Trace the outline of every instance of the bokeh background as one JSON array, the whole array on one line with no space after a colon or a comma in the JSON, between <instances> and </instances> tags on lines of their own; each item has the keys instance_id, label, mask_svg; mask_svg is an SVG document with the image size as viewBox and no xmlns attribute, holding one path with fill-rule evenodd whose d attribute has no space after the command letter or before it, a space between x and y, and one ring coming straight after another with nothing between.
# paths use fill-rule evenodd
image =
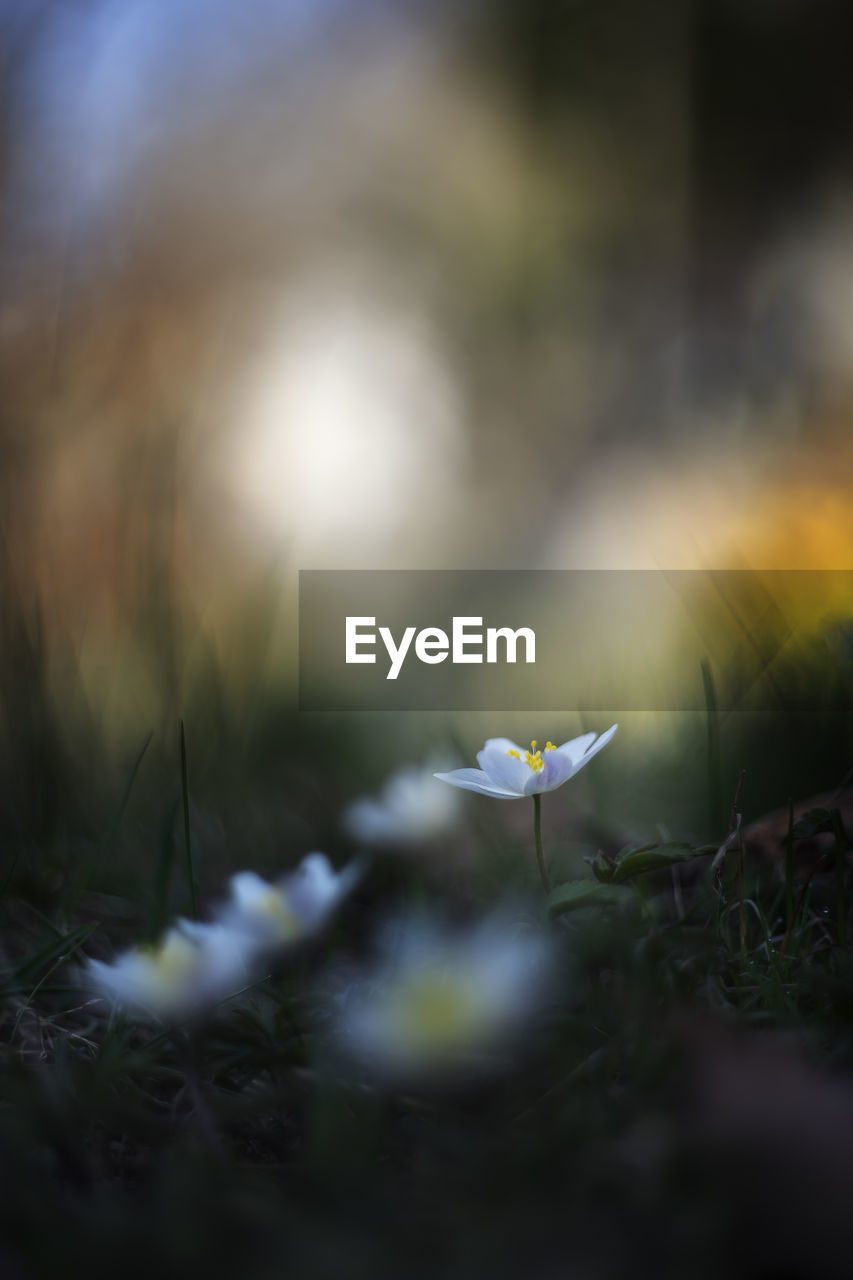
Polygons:
<instances>
[{"instance_id":1,"label":"bokeh background","mask_svg":"<svg viewBox=\"0 0 853 1280\"><path fill-rule=\"evenodd\" d=\"M401 765L468 766L487 736L558 742L611 723L555 701L553 715L297 711L298 569L853 570L853 95L849 92L853 5L837 0L0 0L0 1273L53 1276L78 1255L91 1275L221 1274L379 1277L735 1276L846 1277L853 1140L853 1014L842 820L853 833L853 603L848 575L782 600L766 577L718 602L722 634L665 703L691 710L623 714L612 744L541 806L546 858L557 886L630 844L687 842L698 858L638 878L622 899L545 924L528 805L464 794L447 835L379 850L328 935L214 1020L201 1051L84 1003L70 963L142 945L192 908L192 874L205 919L238 869L278 876L319 848L340 868L361 851L341 817ZM460 1096L384 1096L324 1063L316 986L338 962L363 959L391 916L422 908L470 925L511 899L522 925L560 942L565 994L520 1068ZM746 837L719 887L702 852L726 838L737 781ZM784 880L789 804L838 812L803 834ZM746 653L767 676L759 704L733 699ZM667 663L678 642L650 615L641 640ZM601 646L630 665L635 634ZM419 801L421 836L442 815Z\"/></svg>"},{"instance_id":2,"label":"bokeh background","mask_svg":"<svg viewBox=\"0 0 853 1280\"><path fill-rule=\"evenodd\" d=\"M301 718L296 715L296 575L298 568L853 568L849 426L853 365L853 107L845 83L853 17L843 2L697 0L507 0L424 3L375 0L122 0L4 0L1 10L0 413L5 772L9 830L42 830L42 844L82 788L120 787L149 732L175 778L176 722L184 716L197 779L250 774L258 791L325 754L325 794L377 783L394 758L455 740L465 760L489 733L563 737L590 726L563 708L556 724L479 717ZM735 716L722 726L695 717L626 721L627 747L614 761L627 825L677 820L702 837L742 766L756 767ZM839 782L849 762L848 730L815 725L807 694L782 734L750 721L761 744L753 812ZM815 666L847 688L851 660L846 596L815 612ZM308 837L333 838L300 782L294 804ZM734 633L749 644L754 620L740 617Z\"/></svg>"}]
</instances>

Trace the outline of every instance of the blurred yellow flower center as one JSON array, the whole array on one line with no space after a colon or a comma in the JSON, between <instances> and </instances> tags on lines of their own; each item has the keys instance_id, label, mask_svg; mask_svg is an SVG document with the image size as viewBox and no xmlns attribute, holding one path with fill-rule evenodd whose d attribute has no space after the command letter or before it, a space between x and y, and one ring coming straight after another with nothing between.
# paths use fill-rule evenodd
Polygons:
<instances>
[{"instance_id":1,"label":"blurred yellow flower center","mask_svg":"<svg viewBox=\"0 0 853 1280\"><path fill-rule=\"evenodd\" d=\"M525 752L525 762L534 773L540 772L544 767L544 762L542 750L537 748L537 741L532 739L530 749ZM511 748L506 754L509 756L521 760L520 752ZM556 750L557 749L549 740L544 747L545 752Z\"/></svg>"},{"instance_id":2,"label":"blurred yellow flower center","mask_svg":"<svg viewBox=\"0 0 853 1280\"><path fill-rule=\"evenodd\" d=\"M283 940L290 939L298 935L301 928L299 919L285 901L283 894L273 889L258 898L255 908L258 915L274 924Z\"/></svg>"},{"instance_id":3,"label":"blurred yellow flower center","mask_svg":"<svg viewBox=\"0 0 853 1280\"><path fill-rule=\"evenodd\" d=\"M154 945L145 949L144 953L150 961L154 976L167 983L177 982L191 974L198 965L199 954L198 949L190 940L178 937L171 937L163 945Z\"/></svg>"},{"instance_id":4,"label":"blurred yellow flower center","mask_svg":"<svg viewBox=\"0 0 853 1280\"><path fill-rule=\"evenodd\" d=\"M469 1032L475 1013L470 994L464 987L443 974L423 973L407 982L400 994L399 1007L396 1013L400 1032L408 1044L426 1048L455 1043Z\"/></svg>"}]
</instances>

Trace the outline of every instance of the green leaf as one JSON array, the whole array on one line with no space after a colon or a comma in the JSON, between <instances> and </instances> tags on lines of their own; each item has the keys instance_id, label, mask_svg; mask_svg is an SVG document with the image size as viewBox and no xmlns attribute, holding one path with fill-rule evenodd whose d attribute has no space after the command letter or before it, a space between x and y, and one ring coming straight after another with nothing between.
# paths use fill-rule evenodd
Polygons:
<instances>
[{"instance_id":1,"label":"green leaf","mask_svg":"<svg viewBox=\"0 0 853 1280\"><path fill-rule=\"evenodd\" d=\"M607 859L603 853L599 851L595 858L591 862L591 866L596 879L603 884L609 884L613 882L614 876L614 863Z\"/></svg>"},{"instance_id":2,"label":"green leaf","mask_svg":"<svg viewBox=\"0 0 853 1280\"><path fill-rule=\"evenodd\" d=\"M602 905L625 901L626 895L621 887L592 880L582 879L556 887L549 895L547 901L547 909L549 916L554 917L575 909L601 904Z\"/></svg>"},{"instance_id":3,"label":"green leaf","mask_svg":"<svg viewBox=\"0 0 853 1280\"><path fill-rule=\"evenodd\" d=\"M612 883L619 883L640 874L662 869L680 863L688 861L697 856L703 856L706 850L697 850L685 843L670 842L665 844L649 845L627 850L620 854L612 868Z\"/></svg>"}]
</instances>

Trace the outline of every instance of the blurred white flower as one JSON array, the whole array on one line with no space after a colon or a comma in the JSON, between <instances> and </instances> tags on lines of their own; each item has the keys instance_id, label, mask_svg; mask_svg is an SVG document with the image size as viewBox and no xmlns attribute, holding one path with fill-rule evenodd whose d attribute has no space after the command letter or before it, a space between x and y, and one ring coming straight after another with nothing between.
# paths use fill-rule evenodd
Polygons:
<instances>
[{"instance_id":1,"label":"blurred white flower","mask_svg":"<svg viewBox=\"0 0 853 1280\"><path fill-rule=\"evenodd\" d=\"M361 866L354 862L337 874L323 853L308 854L293 873L272 885L253 872L242 872L231 878L231 895L211 922L192 922L181 918L155 946L128 949L111 964L90 958L86 963L83 977L87 985L119 1004L167 1021L177 1021L202 1013L260 977L270 956L286 944L295 943L318 931L361 875Z\"/></svg>"},{"instance_id":2,"label":"blurred white flower","mask_svg":"<svg viewBox=\"0 0 853 1280\"><path fill-rule=\"evenodd\" d=\"M254 954L245 937L219 924L196 924L181 919L156 945L131 949L121 954L112 965L95 959L86 961L85 978L87 985L118 1004L166 1021L175 1021L203 1013L216 1003L239 990L252 978Z\"/></svg>"},{"instance_id":3,"label":"blurred white flower","mask_svg":"<svg viewBox=\"0 0 853 1280\"><path fill-rule=\"evenodd\" d=\"M528 751L507 738L488 739L477 757L480 769L465 768L446 773L435 773L436 777L457 787L497 798L522 798L553 790L567 781L583 768L612 738L618 726L614 725L603 734L587 733L556 747L550 741L540 750L535 739Z\"/></svg>"},{"instance_id":4,"label":"blurred white flower","mask_svg":"<svg viewBox=\"0 0 853 1280\"><path fill-rule=\"evenodd\" d=\"M444 1076L488 1064L488 1053L510 1048L510 1036L534 1016L553 979L553 944L541 936L513 933L508 918L496 917L466 931L457 932L422 920L389 942L387 960L348 987L337 1016L336 1039L347 1055L383 1076L405 1079L433 1074Z\"/></svg>"},{"instance_id":5,"label":"blurred white flower","mask_svg":"<svg viewBox=\"0 0 853 1280\"><path fill-rule=\"evenodd\" d=\"M217 917L221 925L251 940L259 951L271 951L310 936L318 931L357 882L363 872L361 864L354 862L336 873L325 855L317 852L306 856L293 873L272 884L253 872L242 872L232 877L230 883L230 897L220 910Z\"/></svg>"},{"instance_id":6,"label":"blurred white flower","mask_svg":"<svg viewBox=\"0 0 853 1280\"><path fill-rule=\"evenodd\" d=\"M389 777L378 797L363 797L351 803L344 812L343 826L354 839L368 845L385 846L397 844L416 844L434 839L448 832L458 821L461 809L460 798L455 793L437 785L433 766L408 765L402 768Z\"/></svg>"}]
</instances>

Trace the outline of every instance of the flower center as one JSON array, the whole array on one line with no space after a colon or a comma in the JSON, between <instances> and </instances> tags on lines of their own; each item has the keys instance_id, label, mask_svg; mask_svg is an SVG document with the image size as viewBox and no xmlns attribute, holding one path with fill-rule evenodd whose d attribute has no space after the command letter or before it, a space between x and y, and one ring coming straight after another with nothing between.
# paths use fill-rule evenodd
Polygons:
<instances>
[{"instance_id":1,"label":"flower center","mask_svg":"<svg viewBox=\"0 0 853 1280\"><path fill-rule=\"evenodd\" d=\"M529 750L525 751L524 761L533 773L538 773L544 768L543 749L537 749L537 740L532 740L531 745ZM521 759L520 752L512 749L505 753L512 758ZM548 740L544 748L545 752L556 750L555 745Z\"/></svg>"},{"instance_id":2,"label":"flower center","mask_svg":"<svg viewBox=\"0 0 853 1280\"><path fill-rule=\"evenodd\" d=\"M288 941L297 937L301 929L301 923L299 918L286 902L281 892L272 888L260 897L255 906L256 913L259 917L274 927L283 940Z\"/></svg>"},{"instance_id":3,"label":"flower center","mask_svg":"<svg viewBox=\"0 0 853 1280\"><path fill-rule=\"evenodd\" d=\"M178 983L189 977L199 965L200 950L192 941L183 938L171 937L164 942L145 948L143 952L151 966L151 975L155 980L163 982L168 985Z\"/></svg>"},{"instance_id":4,"label":"flower center","mask_svg":"<svg viewBox=\"0 0 853 1280\"><path fill-rule=\"evenodd\" d=\"M399 1033L407 1045L423 1052L450 1047L464 1040L476 1018L477 1002L464 982L454 981L451 975L427 971L407 979L400 990L394 1011Z\"/></svg>"}]
</instances>

